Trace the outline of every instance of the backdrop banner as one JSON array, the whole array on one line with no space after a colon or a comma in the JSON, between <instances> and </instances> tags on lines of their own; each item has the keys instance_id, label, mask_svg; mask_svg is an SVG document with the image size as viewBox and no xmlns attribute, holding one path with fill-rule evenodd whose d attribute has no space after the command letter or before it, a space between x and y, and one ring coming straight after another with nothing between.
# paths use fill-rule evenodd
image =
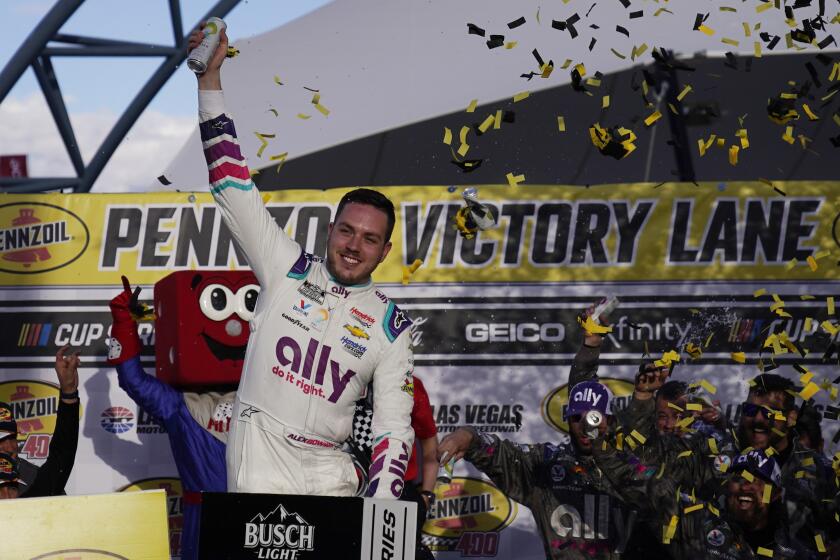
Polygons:
<instances>
[{"instance_id":1,"label":"backdrop banner","mask_svg":"<svg viewBox=\"0 0 840 560\"><path fill-rule=\"evenodd\" d=\"M748 183L603 185L588 188L557 186L480 186L478 195L498 215L499 227L467 241L452 227L453 216L463 204L459 193L444 186L382 188L398 208L392 251L373 279L413 318L416 373L427 387L441 436L467 423L521 443L567 440L563 419L569 366L582 338L575 316L602 296L617 295L621 302L611 318L614 325L603 346L601 372L616 395L616 407L625 406L640 359L677 349L683 357L674 371L675 379L712 382L728 417L737 422L747 383L763 367L799 382L801 370L811 372L819 390L812 399L823 414L827 454L836 452L837 417L836 354L825 357L840 335L835 304L840 292L840 183ZM140 298L151 302L153 284L177 269L248 269L208 193L150 193L118 195L0 195L0 377L0 399L12 403L21 428L21 455L37 464L46 459L59 393L52 365L57 349L67 343L81 352L82 434L68 493L75 495L157 488L167 491L172 556L180 552L181 489L164 429L118 387L115 371L105 365L110 330L109 300L122 290L120 275L144 289ZM460 462L451 483L442 488L423 537L443 558L464 556L533 559L545 557L528 509L507 499L470 466ZM344 190L271 191L262 195L274 219L309 252L325 254L327 225ZM142 360L148 372L154 373L154 327L141 323ZM784 330L793 346L765 344L768 334ZM404 268L418 259L424 262L403 285ZM694 361L683 350L691 342L703 355Z\"/></svg>"}]
</instances>

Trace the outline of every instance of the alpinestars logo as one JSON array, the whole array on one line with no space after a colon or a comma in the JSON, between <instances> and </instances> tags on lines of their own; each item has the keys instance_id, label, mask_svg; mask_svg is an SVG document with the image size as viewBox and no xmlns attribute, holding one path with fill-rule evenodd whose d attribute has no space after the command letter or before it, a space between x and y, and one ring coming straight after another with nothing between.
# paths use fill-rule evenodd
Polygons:
<instances>
[{"instance_id":1,"label":"alpinestars logo","mask_svg":"<svg viewBox=\"0 0 840 560\"><path fill-rule=\"evenodd\" d=\"M276 508L266 515L258 513L250 522L245 524L245 531L244 548L249 549L254 549L257 554L256 558L276 560L285 559L299 559L301 551L314 551L315 527L311 525L298 514L288 512L281 503Z\"/></svg>"}]
</instances>

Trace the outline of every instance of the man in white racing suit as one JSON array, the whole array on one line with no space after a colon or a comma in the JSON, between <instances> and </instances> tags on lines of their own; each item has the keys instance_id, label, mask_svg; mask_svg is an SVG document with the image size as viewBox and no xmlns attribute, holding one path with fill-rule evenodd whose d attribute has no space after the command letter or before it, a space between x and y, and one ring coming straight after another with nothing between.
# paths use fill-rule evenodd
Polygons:
<instances>
[{"instance_id":1,"label":"man in white racing suit","mask_svg":"<svg viewBox=\"0 0 840 560\"><path fill-rule=\"evenodd\" d=\"M326 261L305 252L276 222L264 205L240 151L232 118L225 111L220 72L228 42L223 31L221 42L205 73L198 76L200 129L213 194L223 219L261 285L230 429L226 458L229 491L353 496L360 491L360 478L349 454L338 449L350 433L355 404L372 380L374 403L374 441L367 496L398 499L414 435L409 423L413 404L413 359L408 316L375 287L369 276L388 253L395 220L394 206L383 194L367 189L352 190L341 199L329 230ZM202 40L200 31L190 35L190 49Z\"/></svg>"}]
</instances>

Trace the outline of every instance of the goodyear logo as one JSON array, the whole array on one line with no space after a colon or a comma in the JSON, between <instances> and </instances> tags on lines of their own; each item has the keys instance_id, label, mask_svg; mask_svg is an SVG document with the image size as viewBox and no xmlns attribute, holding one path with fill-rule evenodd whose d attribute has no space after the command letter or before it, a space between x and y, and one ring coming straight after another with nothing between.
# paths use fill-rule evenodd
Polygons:
<instances>
[{"instance_id":1,"label":"goodyear logo","mask_svg":"<svg viewBox=\"0 0 840 560\"><path fill-rule=\"evenodd\" d=\"M90 237L87 225L75 214L59 206L38 202L19 202L0 205L0 271L15 274L36 274L55 270L70 264L81 256L89 245Z\"/></svg>"},{"instance_id":2,"label":"goodyear logo","mask_svg":"<svg viewBox=\"0 0 840 560\"><path fill-rule=\"evenodd\" d=\"M564 413L568 404L568 397L569 389L568 385L562 385L549 393L543 400L541 406L541 413L544 421L556 430L568 433L568 424L564 419ZM614 412L625 407L634 389L633 383L623 379L607 378L601 377L599 380L610 389L614 397L612 408Z\"/></svg>"},{"instance_id":3,"label":"goodyear logo","mask_svg":"<svg viewBox=\"0 0 840 560\"><path fill-rule=\"evenodd\" d=\"M118 490L120 492L131 492L162 489L166 492L167 500L167 509L171 557L176 558L181 557L183 522L183 491L181 479L173 477L165 477L161 478L152 478L139 480L131 483Z\"/></svg>"},{"instance_id":4,"label":"goodyear logo","mask_svg":"<svg viewBox=\"0 0 840 560\"><path fill-rule=\"evenodd\" d=\"M454 551L459 542L465 534L476 534L497 533L512 523L517 513L517 505L489 481L472 478L456 478L448 484L438 484L435 489L436 498L422 531L431 540L430 549L437 551Z\"/></svg>"},{"instance_id":5,"label":"goodyear logo","mask_svg":"<svg viewBox=\"0 0 840 560\"><path fill-rule=\"evenodd\" d=\"M9 403L13 416L17 422L19 442L27 440L31 435L40 434L54 434L59 394L59 388L56 384L32 380L14 380L0 383L0 400Z\"/></svg>"}]
</instances>

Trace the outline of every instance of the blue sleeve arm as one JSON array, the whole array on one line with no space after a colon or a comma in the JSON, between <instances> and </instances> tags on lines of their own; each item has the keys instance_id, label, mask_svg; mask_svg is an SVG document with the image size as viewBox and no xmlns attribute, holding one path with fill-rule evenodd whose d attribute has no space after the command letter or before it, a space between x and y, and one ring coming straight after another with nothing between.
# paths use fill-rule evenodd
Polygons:
<instances>
[{"instance_id":1,"label":"blue sleeve arm","mask_svg":"<svg viewBox=\"0 0 840 560\"><path fill-rule=\"evenodd\" d=\"M145 372L141 366L139 355L116 366L118 376L119 386L140 406L160 420L166 420L177 414L179 407L183 405L183 396L173 388Z\"/></svg>"}]
</instances>

